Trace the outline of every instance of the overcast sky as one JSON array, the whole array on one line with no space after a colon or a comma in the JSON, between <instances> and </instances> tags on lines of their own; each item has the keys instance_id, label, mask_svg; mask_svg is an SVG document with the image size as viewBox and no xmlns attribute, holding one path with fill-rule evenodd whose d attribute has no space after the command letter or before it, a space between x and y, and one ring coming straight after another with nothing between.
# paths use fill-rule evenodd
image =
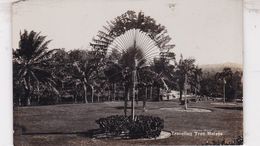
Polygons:
<instances>
[{"instance_id":1,"label":"overcast sky","mask_svg":"<svg viewBox=\"0 0 260 146\"><path fill-rule=\"evenodd\" d=\"M128 10L143 11L145 15L151 16L159 23L166 26L169 34L172 38L172 42L177 46L173 50L179 57L181 52L184 57L192 57L196 59L198 64L212 64L230 62L242 64L243 36L243 22L242 17L243 15L242 0L25 0L17 3L13 5L13 47L18 48L19 32L24 29L37 31L41 31L43 35L48 35L47 39L53 40L48 47L53 48L64 48L68 50L79 48L84 49L89 48L89 43L106 22L120 15Z\"/></svg>"}]
</instances>

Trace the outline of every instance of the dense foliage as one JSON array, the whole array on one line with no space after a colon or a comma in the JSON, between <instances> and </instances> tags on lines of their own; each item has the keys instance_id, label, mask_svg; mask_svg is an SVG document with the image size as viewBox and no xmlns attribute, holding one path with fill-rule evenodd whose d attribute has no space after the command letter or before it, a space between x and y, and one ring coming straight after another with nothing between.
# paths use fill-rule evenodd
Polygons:
<instances>
[{"instance_id":1,"label":"dense foliage","mask_svg":"<svg viewBox=\"0 0 260 146\"><path fill-rule=\"evenodd\" d=\"M161 118L157 117L138 115L140 116L136 116L134 122L131 118L131 116L127 117L122 115L113 115L115 116L111 116L104 118L102 118L96 121L100 128L103 132L112 134L115 136L127 136L131 138L154 138L159 136L161 132L161 131L164 127L164 122Z\"/></svg>"},{"instance_id":2,"label":"dense foliage","mask_svg":"<svg viewBox=\"0 0 260 146\"><path fill-rule=\"evenodd\" d=\"M238 137L233 139L230 141L224 140L226 139L214 141L206 143L206 145L243 145L243 136L238 136Z\"/></svg>"},{"instance_id":3,"label":"dense foliage","mask_svg":"<svg viewBox=\"0 0 260 146\"><path fill-rule=\"evenodd\" d=\"M224 97L223 87L225 90L225 96L228 102L242 97L242 77L243 75L241 71L235 71L230 68L224 68L222 72L208 73L204 71L196 65L196 60L192 58L182 58L177 61L175 57L175 53L170 50L175 46L170 43L171 39L169 36L165 27L157 23L153 18L146 16L141 12L137 13L132 11L128 11L111 21L99 32L90 45L91 47L84 50L75 49L70 51L63 49L51 49L47 46L51 41L39 33L32 31L27 31L21 32L20 37L19 46L13 50L13 79L14 101L15 105L36 105L49 104L72 103L84 103L121 100L125 100L125 106L134 94L136 101L142 100L144 109L147 100L160 101L164 94L173 90L179 91L181 100L183 94L193 94L194 96L219 97ZM150 49L135 48L122 52L116 49L108 51L109 46L117 37L122 36L126 31L130 31L137 29L141 33L145 33L148 38L145 42L155 42ZM136 82L133 87L133 68L135 59L139 59L136 65ZM158 47L161 52L153 52L154 47ZM157 57L146 55L157 53ZM147 60L154 60L148 63ZM125 113L127 112L125 107Z\"/></svg>"},{"instance_id":4,"label":"dense foliage","mask_svg":"<svg viewBox=\"0 0 260 146\"><path fill-rule=\"evenodd\" d=\"M225 90L225 96L227 100L228 101L232 101L238 98L241 99L243 96L243 86L242 79L243 75L242 71L234 71L230 68L225 67L221 72L211 73L209 73L205 72L203 76L200 84L201 86L200 94L204 96L213 97L223 97L224 93L223 90Z\"/></svg>"}]
</instances>

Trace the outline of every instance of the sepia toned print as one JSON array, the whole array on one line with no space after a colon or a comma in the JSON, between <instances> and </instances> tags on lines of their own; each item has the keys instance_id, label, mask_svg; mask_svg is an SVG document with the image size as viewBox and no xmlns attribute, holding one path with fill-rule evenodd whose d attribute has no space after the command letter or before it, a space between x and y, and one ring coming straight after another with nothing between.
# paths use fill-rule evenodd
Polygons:
<instances>
[{"instance_id":1,"label":"sepia toned print","mask_svg":"<svg viewBox=\"0 0 260 146\"><path fill-rule=\"evenodd\" d=\"M47 146L112 145L243 145L243 60L242 0L167 0L163 1L155 0L112 0L108 1L102 0L21 0L14 1L12 6L13 84L14 126L14 144L18 146L35 146L42 145Z\"/></svg>"}]
</instances>

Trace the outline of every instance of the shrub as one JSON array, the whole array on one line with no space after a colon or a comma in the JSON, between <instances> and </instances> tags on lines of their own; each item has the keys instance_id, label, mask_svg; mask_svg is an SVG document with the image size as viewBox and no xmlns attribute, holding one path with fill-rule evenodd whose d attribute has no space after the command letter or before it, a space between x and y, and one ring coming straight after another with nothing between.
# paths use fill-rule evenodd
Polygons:
<instances>
[{"instance_id":1,"label":"shrub","mask_svg":"<svg viewBox=\"0 0 260 146\"><path fill-rule=\"evenodd\" d=\"M210 143L207 142L206 145L243 145L243 136L238 136L238 137L233 139L232 141L228 141L224 139L223 140L213 141Z\"/></svg>"},{"instance_id":2,"label":"shrub","mask_svg":"<svg viewBox=\"0 0 260 146\"><path fill-rule=\"evenodd\" d=\"M115 135L119 135L123 132L127 131L127 127L126 123L130 123L129 118L124 116L114 115L116 116L110 116L105 118L101 118L95 122L98 124L99 124L99 126L102 131L107 133L107 132Z\"/></svg>"},{"instance_id":3,"label":"shrub","mask_svg":"<svg viewBox=\"0 0 260 146\"><path fill-rule=\"evenodd\" d=\"M127 117L126 117L122 115L113 115L115 116L111 116L104 118L102 118L96 121L100 128L103 132L112 134L115 136L120 136L123 134L130 137L131 138L154 138L160 135L161 131L164 127L164 122L161 118L157 117L147 116L140 115L136 116L134 121L132 121L131 116Z\"/></svg>"}]
</instances>

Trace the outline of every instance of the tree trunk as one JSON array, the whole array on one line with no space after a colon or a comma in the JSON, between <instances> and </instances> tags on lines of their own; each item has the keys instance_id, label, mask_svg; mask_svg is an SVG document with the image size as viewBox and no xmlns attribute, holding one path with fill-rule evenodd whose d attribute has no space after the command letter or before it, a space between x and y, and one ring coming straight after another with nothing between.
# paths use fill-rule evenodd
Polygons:
<instances>
[{"instance_id":1,"label":"tree trunk","mask_svg":"<svg viewBox=\"0 0 260 146\"><path fill-rule=\"evenodd\" d=\"M157 87L158 93L158 101L161 101L160 92L160 87L159 86Z\"/></svg>"},{"instance_id":2,"label":"tree trunk","mask_svg":"<svg viewBox=\"0 0 260 146\"><path fill-rule=\"evenodd\" d=\"M185 98L185 110L187 110L187 93L188 93L187 89L188 81L187 80L188 78L186 73L185 78L184 88Z\"/></svg>"},{"instance_id":3,"label":"tree trunk","mask_svg":"<svg viewBox=\"0 0 260 146\"><path fill-rule=\"evenodd\" d=\"M187 110L187 95L185 95L185 110Z\"/></svg>"},{"instance_id":4,"label":"tree trunk","mask_svg":"<svg viewBox=\"0 0 260 146\"><path fill-rule=\"evenodd\" d=\"M128 100L129 96L128 98L129 94L129 92L127 87L125 85L124 89L125 87L125 91L124 104L124 115L127 116L127 104Z\"/></svg>"},{"instance_id":5,"label":"tree trunk","mask_svg":"<svg viewBox=\"0 0 260 146\"><path fill-rule=\"evenodd\" d=\"M61 95L57 95L56 98L56 104L60 103L59 102L59 96Z\"/></svg>"},{"instance_id":6,"label":"tree trunk","mask_svg":"<svg viewBox=\"0 0 260 146\"><path fill-rule=\"evenodd\" d=\"M40 102L40 97L41 96L37 95L37 103L39 106Z\"/></svg>"},{"instance_id":7,"label":"tree trunk","mask_svg":"<svg viewBox=\"0 0 260 146\"><path fill-rule=\"evenodd\" d=\"M128 87L127 96L127 101L130 101L130 94L129 89Z\"/></svg>"},{"instance_id":8,"label":"tree trunk","mask_svg":"<svg viewBox=\"0 0 260 146\"><path fill-rule=\"evenodd\" d=\"M151 86L150 89L150 99L154 98L152 97L153 95L153 86Z\"/></svg>"},{"instance_id":9,"label":"tree trunk","mask_svg":"<svg viewBox=\"0 0 260 146\"><path fill-rule=\"evenodd\" d=\"M94 87L93 86L89 86L91 87L91 100L93 104L94 101Z\"/></svg>"},{"instance_id":10,"label":"tree trunk","mask_svg":"<svg viewBox=\"0 0 260 146\"><path fill-rule=\"evenodd\" d=\"M31 104L31 98L30 93L30 89L26 89L25 92L26 90L26 94L25 94L27 98L27 105L30 106Z\"/></svg>"},{"instance_id":11,"label":"tree trunk","mask_svg":"<svg viewBox=\"0 0 260 146\"><path fill-rule=\"evenodd\" d=\"M76 105L77 101L77 95L75 93L74 98L74 102Z\"/></svg>"},{"instance_id":12,"label":"tree trunk","mask_svg":"<svg viewBox=\"0 0 260 146\"><path fill-rule=\"evenodd\" d=\"M195 98L196 96L195 102L197 102L198 97L197 93L197 89L195 87Z\"/></svg>"},{"instance_id":13,"label":"tree trunk","mask_svg":"<svg viewBox=\"0 0 260 146\"><path fill-rule=\"evenodd\" d=\"M113 87L113 99L115 102L116 92L116 84L114 82Z\"/></svg>"},{"instance_id":14,"label":"tree trunk","mask_svg":"<svg viewBox=\"0 0 260 146\"><path fill-rule=\"evenodd\" d=\"M30 106L31 104L31 97L27 97L27 105Z\"/></svg>"},{"instance_id":15,"label":"tree trunk","mask_svg":"<svg viewBox=\"0 0 260 146\"><path fill-rule=\"evenodd\" d=\"M136 92L135 100L137 105L138 105L139 97L139 89L137 89Z\"/></svg>"},{"instance_id":16,"label":"tree trunk","mask_svg":"<svg viewBox=\"0 0 260 146\"><path fill-rule=\"evenodd\" d=\"M238 88L234 90L234 100L238 99L237 98L238 93L237 90Z\"/></svg>"},{"instance_id":17,"label":"tree trunk","mask_svg":"<svg viewBox=\"0 0 260 146\"><path fill-rule=\"evenodd\" d=\"M146 109L146 100L148 96L148 87L146 85L145 90L145 97L143 99L143 110L145 113Z\"/></svg>"},{"instance_id":18,"label":"tree trunk","mask_svg":"<svg viewBox=\"0 0 260 146\"><path fill-rule=\"evenodd\" d=\"M108 99L106 100L111 101L111 90L109 88L108 93Z\"/></svg>"},{"instance_id":19,"label":"tree trunk","mask_svg":"<svg viewBox=\"0 0 260 146\"><path fill-rule=\"evenodd\" d=\"M135 114L135 107L134 103L135 97L135 92L136 78L136 69L134 69L132 74L133 76L133 81L132 86L133 84L132 91L133 95L132 96L131 109L131 113L132 119L134 122Z\"/></svg>"},{"instance_id":20,"label":"tree trunk","mask_svg":"<svg viewBox=\"0 0 260 146\"><path fill-rule=\"evenodd\" d=\"M19 96L18 101L18 106L21 106L21 98Z\"/></svg>"},{"instance_id":21,"label":"tree trunk","mask_svg":"<svg viewBox=\"0 0 260 146\"><path fill-rule=\"evenodd\" d=\"M84 97L85 103L88 103L87 98L87 85L85 84L83 84L84 92Z\"/></svg>"},{"instance_id":22,"label":"tree trunk","mask_svg":"<svg viewBox=\"0 0 260 146\"><path fill-rule=\"evenodd\" d=\"M135 110L135 105L134 104L135 100L134 102L135 98L135 90L133 86L132 90L132 94L131 107L131 113L132 119L134 122Z\"/></svg>"},{"instance_id":23,"label":"tree trunk","mask_svg":"<svg viewBox=\"0 0 260 146\"><path fill-rule=\"evenodd\" d=\"M223 103L225 103L226 97L226 92L225 83L223 86Z\"/></svg>"},{"instance_id":24,"label":"tree trunk","mask_svg":"<svg viewBox=\"0 0 260 146\"><path fill-rule=\"evenodd\" d=\"M180 96L179 101L182 101L182 96L183 92L181 88L179 91L180 91Z\"/></svg>"}]
</instances>

